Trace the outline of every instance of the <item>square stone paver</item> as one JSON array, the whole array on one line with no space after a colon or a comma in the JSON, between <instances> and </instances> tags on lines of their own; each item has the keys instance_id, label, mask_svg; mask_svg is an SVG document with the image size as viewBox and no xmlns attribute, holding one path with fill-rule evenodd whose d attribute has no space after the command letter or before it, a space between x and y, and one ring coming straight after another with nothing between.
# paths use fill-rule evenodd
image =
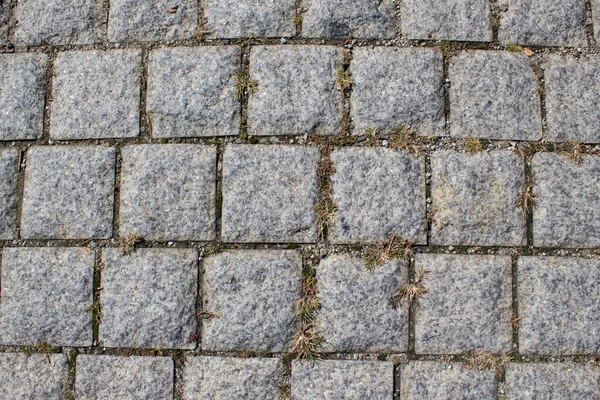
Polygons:
<instances>
[{"instance_id":1,"label":"square stone paver","mask_svg":"<svg viewBox=\"0 0 600 400\"><path fill-rule=\"evenodd\" d=\"M471 154L448 151L435 151L431 157L432 172L431 189L432 206L434 211L431 238L433 245L522 246L526 245L526 233L525 218L521 210L517 205L524 178L524 169L523 160L514 153L507 151L494 151Z\"/></svg>"},{"instance_id":2,"label":"square stone paver","mask_svg":"<svg viewBox=\"0 0 600 400\"><path fill-rule=\"evenodd\" d=\"M117 248L103 249L102 291L100 295L102 310L99 334L100 344L107 347L193 349L196 345L188 340L196 331L196 306L198 273L196 249L142 248L128 255L123 255L122 250Z\"/></svg>"},{"instance_id":3,"label":"square stone paver","mask_svg":"<svg viewBox=\"0 0 600 400\"><path fill-rule=\"evenodd\" d=\"M214 147L185 144L158 144L156 145L136 145L123 147L122 151L120 223L119 227L121 236L137 235L146 239L163 241L176 240L212 240L215 236L216 171L217 153Z\"/></svg>"},{"instance_id":4,"label":"square stone paver","mask_svg":"<svg viewBox=\"0 0 600 400\"><path fill-rule=\"evenodd\" d=\"M42 136L42 131L45 97L45 79L47 60L47 55L38 53L22 53L18 54L0 54L0 141L23 140L33 140Z\"/></svg>"},{"instance_id":5,"label":"square stone paver","mask_svg":"<svg viewBox=\"0 0 600 400\"><path fill-rule=\"evenodd\" d=\"M25 177L21 223L21 237L28 239L87 239L94 238L104 239L112 237L115 166L115 148L98 146L35 146L28 150Z\"/></svg>"},{"instance_id":6,"label":"square stone paver","mask_svg":"<svg viewBox=\"0 0 600 400\"><path fill-rule=\"evenodd\" d=\"M55 346L92 346L92 315L89 310L93 301L93 284L94 252L85 248L4 248L2 255L0 314L0 343L8 345L36 345L43 342Z\"/></svg>"},{"instance_id":7,"label":"square stone paver","mask_svg":"<svg viewBox=\"0 0 600 400\"><path fill-rule=\"evenodd\" d=\"M11 240L15 238L17 225L17 211L19 198L18 187L18 160L19 150L15 149L5 149L0 151L0 240Z\"/></svg>"},{"instance_id":8,"label":"square stone paver","mask_svg":"<svg viewBox=\"0 0 600 400\"><path fill-rule=\"evenodd\" d=\"M456 138L474 137L501 140L539 140L542 136L540 102L538 91L538 80L531 67L528 57L521 53L493 51L466 51L451 59L449 68L450 86L450 103L451 135Z\"/></svg>"},{"instance_id":9,"label":"square stone paver","mask_svg":"<svg viewBox=\"0 0 600 400\"><path fill-rule=\"evenodd\" d=\"M249 96L248 113L248 133L255 136L266 135L303 135L308 133L335 134L341 129L343 99L341 90L336 86L337 70L342 61L341 50L331 46L258 46L252 48L250 56L250 78L257 81L257 90Z\"/></svg>"},{"instance_id":10,"label":"square stone paver","mask_svg":"<svg viewBox=\"0 0 600 400\"><path fill-rule=\"evenodd\" d=\"M368 270L364 262L346 255L333 255L321 261L317 268L318 292L322 305L317 314L318 330L325 338L322 350L326 352L367 353L398 353L406 351L408 346L408 302L402 302L397 308L391 304L394 293L400 285L408 280L408 267L406 263L397 261L376 267L374 271Z\"/></svg>"},{"instance_id":11,"label":"square stone paver","mask_svg":"<svg viewBox=\"0 0 600 400\"><path fill-rule=\"evenodd\" d=\"M317 231L313 207L317 199L318 188L317 173L317 164L319 157L319 152L316 148L297 146L253 145L232 145L226 147L224 155L223 182L222 237L225 242L258 242L263 243L312 242L316 240Z\"/></svg>"},{"instance_id":12,"label":"square stone paver","mask_svg":"<svg viewBox=\"0 0 600 400\"><path fill-rule=\"evenodd\" d=\"M241 51L239 47L210 46L195 48L188 47L155 49L150 53L148 72L148 95L147 110L151 123L153 137L188 137L238 135L240 127L240 104L236 97L236 83L235 72L240 69Z\"/></svg>"},{"instance_id":13,"label":"square stone paver","mask_svg":"<svg viewBox=\"0 0 600 400\"><path fill-rule=\"evenodd\" d=\"M600 346L600 266L599 260L567 257L519 257L517 266L519 314L524 317L519 324L519 349L522 354L547 354L554 355L591 354L598 353Z\"/></svg>"},{"instance_id":14,"label":"square stone paver","mask_svg":"<svg viewBox=\"0 0 600 400\"><path fill-rule=\"evenodd\" d=\"M442 53L433 49L404 49L377 47L373 48L358 48L354 51L350 69L355 84L351 99L351 115L354 126L355 134L363 135L366 129L373 128L386 131L394 129L403 124L415 128L420 135L432 136L442 133L444 123L443 86L443 74Z\"/></svg>"},{"instance_id":15,"label":"square stone paver","mask_svg":"<svg viewBox=\"0 0 600 400\"><path fill-rule=\"evenodd\" d=\"M25 399L38 400L57 400L63 398L65 387L65 382L68 377L68 361L66 356L62 354L41 354L4 353L0 355L0 389L0 397L4 400L21 400Z\"/></svg>"},{"instance_id":16,"label":"square stone paver","mask_svg":"<svg viewBox=\"0 0 600 400\"><path fill-rule=\"evenodd\" d=\"M398 151L382 148L370 148L348 147L333 152L331 156L335 172L332 177L333 185L333 200L338 204L333 228L330 234L331 240L336 243L374 242L396 236L422 244L426 244L425 165L422 157L417 158L404 151Z\"/></svg>"},{"instance_id":17,"label":"square stone paver","mask_svg":"<svg viewBox=\"0 0 600 400\"><path fill-rule=\"evenodd\" d=\"M536 203L533 212L533 227L534 245L538 247L600 247L600 157L594 156L584 156L580 165L562 155L554 153L536 153L532 161L532 169L535 179L534 193L536 194Z\"/></svg>"},{"instance_id":18,"label":"square stone paver","mask_svg":"<svg viewBox=\"0 0 600 400\"><path fill-rule=\"evenodd\" d=\"M300 254L293 251L261 250L233 250L209 257L204 262L203 291L204 310L215 314L215 317L202 321L202 350L215 351L258 351L281 352L289 350L291 340L296 328L295 303L300 297L302 286L302 260Z\"/></svg>"},{"instance_id":19,"label":"square stone paver","mask_svg":"<svg viewBox=\"0 0 600 400\"><path fill-rule=\"evenodd\" d=\"M292 364L292 388L291 392L293 400L315 400L328 399L361 400L365 399L376 400L388 400L393 398L393 383L394 367L392 362L385 362L334 360L319 360L315 362L294 360Z\"/></svg>"},{"instance_id":20,"label":"square stone paver","mask_svg":"<svg viewBox=\"0 0 600 400\"><path fill-rule=\"evenodd\" d=\"M276 358L191 357L187 357L183 372L183 391L185 399L234 399L257 400L280 400L278 389L283 379L282 371L283 365L280 359Z\"/></svg>"},{"instance_id":21,"label":"square stone paver","mask_svg":"<svg viewBox=\"0 0 600 400\"><path fill-rule=\"evenodd\" d=\"M94 51L79 51L59 53L54 64L54 74L51 111L50 136L62 140L73 139L123 138L139 136L140 79L141 55L140 50L130 49L128 50Z\"/></svg>"},{"instance_id":22,"label":"square stone paver","mask_svg":"<svg viewBox=\"0 0 600 400\"><path fill-rule=\"evenodd\" d=\"M167 400L173 398L173 374L174 369L173 360L169 357L158 357L87 355L79 355L76 359L76 375L75 390L77 398L82 400L103 399L134 399Z\"/></svg>"},{"instance_id":23,"label":"square stone paver","mask_svg":"<svg viewBox=\"0 0 600 400\"><path fill-rule=\"evenodd\" d=\"M419 299L419 306L415 314L415 353L420 354L456 354L478 349L497 353L511 350L512 330L511 324L512 308L511 275L511 260L509 256L416 254L416 271L425 270L423 283L428 292Z\"/></svg>"}]
</instances>

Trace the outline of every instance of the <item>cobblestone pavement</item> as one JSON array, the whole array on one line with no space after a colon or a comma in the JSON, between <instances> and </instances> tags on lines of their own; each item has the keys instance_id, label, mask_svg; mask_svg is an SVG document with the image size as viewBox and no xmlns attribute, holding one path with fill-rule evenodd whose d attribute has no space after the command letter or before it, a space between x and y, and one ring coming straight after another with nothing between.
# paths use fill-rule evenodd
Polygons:
<instances>
[{"instance_id":1,"label":"cobblestone pavement","mask_svg":"<svg viewBox=\"0 0 600 400\"><path fill-rule=\"evenodd\" d=\"M0 399L297 399L600 399L600 0L0 0Z\"/></svg>"}]
</instances>

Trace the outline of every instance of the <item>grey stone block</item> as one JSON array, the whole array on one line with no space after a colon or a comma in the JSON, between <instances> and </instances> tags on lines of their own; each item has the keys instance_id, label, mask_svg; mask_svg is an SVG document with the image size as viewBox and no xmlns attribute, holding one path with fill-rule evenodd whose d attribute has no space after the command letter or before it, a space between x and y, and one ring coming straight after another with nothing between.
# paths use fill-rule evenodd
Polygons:
<instances>
[{"instance_id":1,"label":"grey stone block","mask_svg":"<svg viewBox=\"0 0 600 400\"><path fill-rule=\"evenodd\" d=\"M96 51L79 51L59 53L54 64L53 97L50 130L51 137L62 140L73 139L123 138L139 136L140 81L141 51L133 49L126 50Z\"/></svg>"},{"instance_id":2,"label":"grey stone block","mask_svg":"<svg viewBox=\"0 0 600 400\"><path fill-rule=\"evenodd\" d=\"M330 134L337 133L341 128L343 99L341 90L336 86L337 68L341 61L341 50L331 46L261 46L253 47L250 56L250 77L258 82L256 92L250 95L248 107L248 131L250 135L302 135L307 133Z\"/></svg>"},{"instance_id":3,"label":"grey stone block","mask_svg":"<svg viewBox=\"0 0 600 400\"><path fill-rule=\"evenodd\" d=\"M518 262L518 292L519 314L525 317L519 322L519 347L521 354L548 354L553 355L592 354L597 353L600 348L600 282L600 260L566 257L519 257Z\"/></svg>"},{"instance_id":4,"label":"grey stone block","mask_svg":"<svg viewBox=\"0 0 600 400\"><path fill-rule=\"evenodd\" d=\"M238 135L240 126L240 104L235 96L236 86L235 72L240 68L241 50L236 46L229 47L211 46L195 48L165 48L153 50L150 54L149 67L147 111L151 122L153 137L188 137Z\"/></svg>"},{"instance_id":5,"label":"grey stone block","mask_svg":"<svg viewBox=\"0 0 600 400\"><path fill-rule=\"evenodd\" d=\"M362 135L367 128L374 128L380 130L391 130L402 124L415 128L420 135L432 136L442 133L444 123L443 106L443 76L442 53L433 49L404 49L377 47L373 48L358 48L354 51L350 69L355 84L351 99L351 113L355 134Z\"/></svg>"},{"instance_id":6,"label":"grey stone block","mask_svg":"<svg viewBox=\"0 0 600 400\"><path fill-rule=\"evenodd\" d=\"M431 157L432 172L431 189L432 206L434 211L431 238L432 245L516 246L526 245L526 233L525 218L521 210L517 205L523 182L524 170L523 160L514 153L507 151L494 151L471 154L448 151L436 151Z\"/></svg>"},{"instance_id":7,"label":"grey stone block","mask_svg":"<svg viewBox=\"0 0 600 400\"><path fill-rule=\"evenodd\" d=\"M28 149L21 220L21 237L28 239L73 239L108 238L112 236L115 166L115 149L98 146L35 146Z\"/></svg>"},{"instance_id":8,"label":"grey stone block","mask_svg":"<svg viewBox=\"0 0 600 400\"><path fill-rule=\"evenodd\" d=\"M32 53L18 54L0 54L0 141L19 140L33 140L41 137L43 120L45 91L45 77L47 58L46 54Z\"/></svg>"},{"instance_id":9,"label":"grey stone block","mask_svg":"<svg viewBox=\"0 0 600 400\"><path fill-rule=\"evenodd\" d=\"M300 254L293 251L259 250L235 250L208 257L204 263L203 292L204 310L217 315L202 323L202 350L215 351L260 351L281 352L289 350L289 345L296 329L295 302L300 296L302 284L302 260Z\"/></svg>"},{"instance_id":10,"label":"grey stone block","mask_svg":"<svg viewBox=\"0 0 600 400\"><path fill-rule=\"evenodd\" d=\"M196 332L196 305L198 272L196 251L192 249L143 248L124 256L121 249L110 248L104 250L102 256L103 264L101 302L103 316L100 323L99 336L100 344L107 347L192 349L197 346L188 339Z\"/></svg>"},{"instance_id":11,"label":"grey stone block","mask_svg":"<svg viewBox=\"0 0 600 400\"><path fill-rule=\"evenodd\" d=\"M557 153L536 153L532 161L532 168L536 183L533 190L537 196L535 206L533 210L533 225L534 245L538 247L600 247L600 209L598 205L600 201L600 157L594 156L584 156L580 165Z\"/></svg>"},{"instance_id":12,"label":"grey stone block","mask_svg":"<svg viewBox=\"0 0 600 400\"><path fill-rule=\"evenodd\" d=\"M539 140L542 134L541 125L540 101L538 93L538 80L531 67L528 57L521 53L493 51L466 51L451 59L449 73L451 85L449 94L451 126L451 136L458 138L475 137L502 140Z\"/></svg>"},{"instance_id":13,"label":"grey stone block","mask_svg":"<svg viewBox=\"0 0 600 400\"><path fill-rule=\"evenodd\" d=\"M9 4L0 3L0 46L4 46L5 43L8 42L8 32L9 10Z\"/></svg>"},{"instance_id":14,"label":"grey stone block","mask_svg":"<svg viewBox=\"0 0 600 400\"><path fill-rule=\"evenodd\" d=\"M320 152L315 148L297 146L233 145L226 147L224 155L223 180L222 239L227 242L255 242L266 243L311 242L315 241L317 232L313 207L316 201L318 189L317 174L317 164Z\"/></svg>"},{"instance_id":15,"label":"grey stone block","mask_svg":"<svg viewBox=\"0 0 600 400\"><path fill-rule=\"evenodd\" d=\"M423 157L417 158L404 151L398 151L382 148L370 148L348 147L333 152L331 156L336 173L332 176L333 186L333 199L337 205L334 224L330 233L332 242L339 243L374 242L380 240L386 240L393 236L400 237L422 244L426 244L425 169Z\"/></svg>"},{"instance_id":16,"label":"grey stone block","mask_svg":"<svg viewBox=\"0 0 600 400\"><path fill-rule=\"evenodd\" d=\"M19 198L18 187L18 160L19 150L15 149L5 149L0 151L0 240L11 240L16 237L17 219L17 210Z\"/></svg>"},{"instance_id":17,"label":"grey stone block","mask_svg":"<svg viewBox=\"0 0 600 400\"><path fill-rule=\"evenodd\" d=\"M57 400L63 398L65 388L64 384L68 377L68 366L67 357L62 354L33 354L29 355L21 353L1 353L0 358L0 392L0 397L4 400Z\"/></svg>"},{"instance_id":18,"label":"grey stone block","mask_svg":"<svg viewBox=\"0 0 600 400\"><path fill-rule=\"evenodd\" d=\"M8 345L36 345L43 342L55 346L92 346L92 315L89 310L93 301L93 284L94 252L84 248L4 248L2 256L2 268L0 312L0 343Z\"/></svg>"},{"instance_id":19,"label":"grey stone block","mask_svg":"<svg viewBox=\"0 0 600 400\"><path fill-rule=\"evenodd\" d=\"M122 151L120 223L119 227L121 236L137 235L146 239L164 241L174 240L183 241L212 240L215 236L215 210L217 153L214 147L185 144L174 144L170 145L144 145L124 146Z\"/></svg>"},{"instance_id":20,"label":"grey stone block","mask_svg":"<svg viewBox=\"0 0 600 400\"><path fill-rule=\"evenodd\" d=\"M424 285L428 292L419 299L419 306L415 314L415 352L419 354L456 354L475 349L480 349L493 352L510 351L512 336L511 318L512 314L511 275L511 260L509 256L416 254L416 270L425 270Z\"/></svg>"},{"instance_id":21,"label":"grey stone block","mask_svg":"<svg viewBox=\"0 0 600 400\"><path fill-rule=\"evenodd\" d=\"M594 32L595 41L600 42L600 0L591 0L592 16L593 20Z\"/></svg>"}]
</instances>

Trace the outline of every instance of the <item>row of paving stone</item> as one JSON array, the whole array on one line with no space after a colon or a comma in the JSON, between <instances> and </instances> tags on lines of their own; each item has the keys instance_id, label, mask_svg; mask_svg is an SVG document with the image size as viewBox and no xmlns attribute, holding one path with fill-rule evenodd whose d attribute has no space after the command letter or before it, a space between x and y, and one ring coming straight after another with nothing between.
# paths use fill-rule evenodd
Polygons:
<instances>
[{"instance_id":1,"label":"row of paving stone","mask_svg":"<svg viewBox=\"0 0 600 400\"><path fill-rule=\"evenodd\" d=\"M444 135L444 87L449 85L450 135L457 138L475 137L506 140L538 140L542 138L542 122L538 78L530 60L525 54L505 51L464 51L451 58L447 83L444 79L442 54L439 50L421 48L359 47L354 50L349 69L353 78L350 112L354 134L361 135L368 129L391 130L402 124L410 125L422 135ZM146 109L154 138L239 135L241 121L241 107L236 95L237 74L241 67L241 48L237 46L205 46L154 49L150 51ZM334 134L342 131L344 102L342 90L336 85L344 55L341 47L305 46L252 46L249 58L250 78L257 86L248 101L248 133L253 136L274 135ZM51 138L60 140L137 137L140 133L141 49L59 52L54 63L49 130ZM600 60L597 56L581 57L551 55L543 65L547 119L546 139L553 141L577 140L586 143L600 143L600 109ZM20 53L0 55L0 140L31 140L42 137L48 60L44 53Z\"/></svg>"}]
</instances>

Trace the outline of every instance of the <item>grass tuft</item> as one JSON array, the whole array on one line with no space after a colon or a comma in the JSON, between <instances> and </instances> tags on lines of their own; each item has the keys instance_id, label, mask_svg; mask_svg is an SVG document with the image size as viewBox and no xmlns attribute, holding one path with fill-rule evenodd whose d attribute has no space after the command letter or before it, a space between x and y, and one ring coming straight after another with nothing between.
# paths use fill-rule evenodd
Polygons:
<instances>
[{"instance_id":1,"label":"grass tuft","mask_svg":"<svg viewBox=\"0 0 600 400\"><path fill-rule=\"evenodd\" d=\"M251 95L258 90L258 81L254 79L250 78L249 72L245 70L238 70L235 74L236 83L235 86L235 94L237 99L241 101L246 95Z\"/></svg>"},{"instance_id":2,"label":"grass tuft","mask_svg":"<svg viewBox=\"0 0 600 400\"><path fill-rule=\"evenodd\" d=\"M286 381L281 383L278 387L278 394L279 400L291 400L291 387L290 382Z\"/></svg>"},{"instance_id":3,"label":"grass tuft","mask_svg":"<svg viewBox=\"0 0 600 400\"><path fill-rule=\"evenodd\" d=\"M504 352L497 354L481 350L472 350L463 356L463 362L469 369L490 370L494 370L499 378L502 378L504 374L504 367L511 361L511 357L508 353Z\"/></svg>"},{"instance_id":4,"label":"grass tuft","mask_svg":"<svg viewBox=\"0 0 600 400\"><path fill-rule=\"evenodd\" d=\"M579 165L583 160L584 151L582 143L577 141L578 140L570 139L562 145L560 150L568 159L572 160L575 164Z\"/></svg>"},{"instance_id":5,"label":"grass tuft","mask_svg":"<svg viewBox=\"0 0 600 400\"><path fill-rule=\"evenodd\" d=\"M351 72L342 65L339 65L337 69L336 85L337 85L340 90L345 90L351 87L353 83Z\"/></svg>"},{"instance_id":6,"label":"grass tuft","mask_svg":"<svg viewBox=\"0 0 600 400\"><path fill-rule=\"evenodd\" d=\"M520 52L522 49L522 47L515 43L509 43L505 46L505 50L511 52Z\"/></svg>"},{"instance_id":7,"label":"grass tuft","mask_svg":"<svg viewBox=\"0 0 600 400\"><path fill-rule=\"evenodd\" d=\"M25 354L42 353L44 354L57 353L59 352L59 348L54 346L52 346L45 342L39 342L38 344L34 345L28 345L23 347L23 351Z\"/></svg>"},{"instance_id":8,"label":"grass tuft","mask_svg":"<svg viewBox=\"0 0 600 400\"><path fill-rule=\"evenodd\" d=\"M533 179L527 178L523 183L519 197L517 202L515 206L521 209L523 216L529 215L532 211L536 204L536 200L537 194L533 193L533 187L535 186L535 182Z\"/></svg>"},{"instance_id":9,"label":"grass tuft","mask_svg":"<svg viewBox=\"0 0 600 400\"><path fill-rule=\"evenodd\" d=\"M298 359L314 361L319 355L319 351L324 341L323 337L316 329L312 323L303 323L300 330L294 335L292 352Z\"/></svg>"},{"instance_id":10,"label":"grass tuft","mask_svg":"<svg viewBox=\"0 0 600 400\"><path fill-rule=\"evenodd\" d=\"M484 148L482 141L478 138L471 138L466 140L466 148L468 152L472 154L477 152L481 152Z\"/></svg>"},{"instance_id":11,"label":"grass tuft","mask_svg":"<svg viewBox=\"0 0 600 400\"><path fill-rule=\"evenodd\" d=\"M328 231L328 227L333 225L337 208L335 201L328 197L323 197L320 201L316 203L313 209L316 215L316 222L319 227L319 236L321 240L325 240Z\"/></svg>"},{"instance_id":12,"label":"grass tuft","mask_svg":"<svg viewBox=\"0 0 600 400\"><path fill-rule=\"evenodd\" d=\"M122 254L126 256L131 254L135 249L137 244L141 243L142 242L142 238L138 235L127 235L129 236L125 236L120 239L120 245L122 252Z\"/></svg>"},{"instance_id":13,"label":"grass tuft","mask_svg":"<svg viewBox=\"0 0 600 400\"><path fill-rule=\"evenodd\" d=\"M389 147L394 148L392 149L406 150L413 154L418 156L422 154L423 150L420 145L420 140L428 140L424 138L419 139L415 131L406 125L400 125L391 132L389 140Z\"/></svg>"},{"instance_id":14,"label":"grass tuft","mask_svg":"<svg viewBox=\"0 0 600 400\"><path fill-rule=\"evenodd\" d=\"M414 254L412 247L414 242L404 239L398 239L395 235L386 241L380 241L374 244L375 245L366 246L364 250L366 265L368 269L373 269L378 266L386 264L396 259L409 260Z\"/></svg>"},{"instance_id":15,"label":"grass tuft","mask_svg":"<svg viewBox=\"0 0 600 400\"><path fill-rule=\"evenodd\" d=\"M404 300L408 300L410 306L416 305L419 298L420 297L427 293L427 289L423 286L423 279L426 272L422 269L418 270L415 276L415 279L413 283L402 284L396 291L392 296L391 303L392 306L397 307Z\"/></svg>"}]
</instances>

